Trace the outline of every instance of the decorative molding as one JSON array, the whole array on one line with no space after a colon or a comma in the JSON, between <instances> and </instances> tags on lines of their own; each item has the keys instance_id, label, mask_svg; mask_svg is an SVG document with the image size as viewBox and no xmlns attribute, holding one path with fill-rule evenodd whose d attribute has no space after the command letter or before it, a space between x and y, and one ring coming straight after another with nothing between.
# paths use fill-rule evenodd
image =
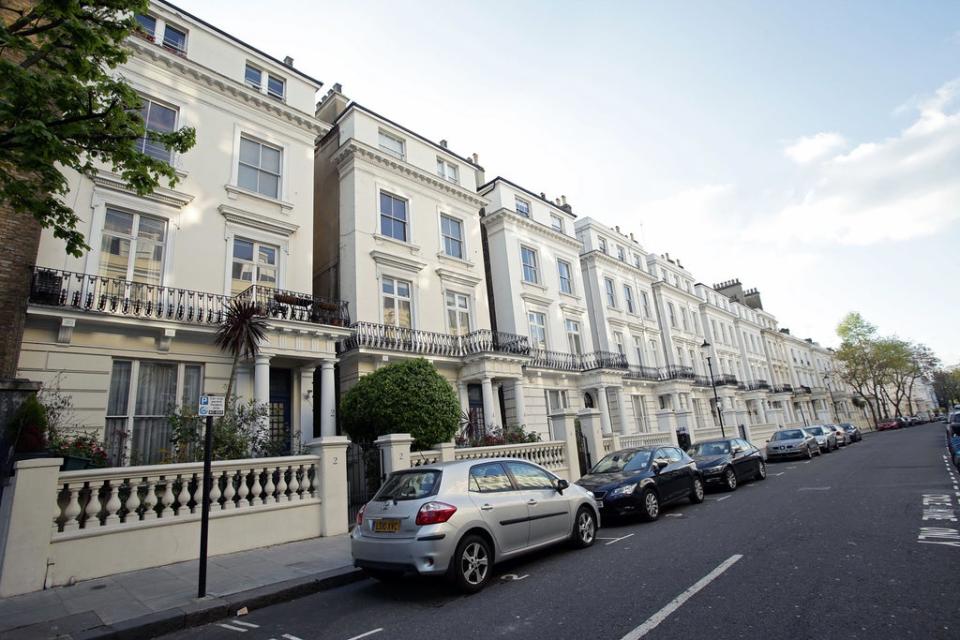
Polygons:
<instances>
[{"instance_id":1,"label":"decorative molding","mask_svg":"<svg viewBox=\"0 0 960 640\"><path fill-rule=\"evenodd\" d=\"M119 176L108 171L98 170L92 180L96 186L115 191L136 196L144 199L171 206L180 209L193 201L194 195L159 186L152 192L141 196Z\"/></svg>"},{"instance_id":2,"label":"decorative molding","mask_svg":"<svg viewBox=\"0 0 960 640\"><path fill-rule=\"evenodd\" d=\"M436 254L438 259L442 262L446 262L452 265L469 268L471 269L475 267L475 263L469 260L454 257L448 255L442 251L441 251Z\"/></svg>"},{"instance_id":3,"label":"decorative molding","mask_svg":"<svg viewBox=\"0 0 960 640\"><path fill-rule=\"evenodd\" d=\"M309 114L295 109L282 102L250 89L238 81L216 73L186 58L167 52L163 48L134 37L127 40L126 44L134 54L160 66L164 66L173 73L192 79L219 93L245 102L319 136L325 135L332 127Z\"/></svg>"},{"instance_id":4,"label":"decorative molding","mask_svg":"<svg viewBox=\"0 0 960 640\"><path fill-rule=\"evenodd\" d=\"M533 232L553 239L579 251L583 249L581 241L575 237L559 232L551 227L521 215L510 209L504 207L482 216L481 221L485 226L492 226L498 223L505 224L509 222Z\"/></svg>"},{"instance_id":5,"label":"decorative molding","mask_svg":"<svg viewBox=\"0 0 960 640\"><path fill-rule=\"evenodd\" d=\"M358 156L363 159L379 165L413 180L421 183L435 190L440 191L463 201L473 208L479 209L487 205L487 200L455 183L450 182L438 176L433 175L398 158L385 154L374 148L356 139L350 139L337 150L333 157L333 161L338 167L342 171L346 163Z\"/></svg>"},{"instance_id":6,"label":"decorative molding","mask_svg":"<svg viewBox=\"0 0 960 640\"><path fill-rule=\"evenodd\" d=\"M586 313L586 308L582 306L560 301L559 305L562 310L570 314L582 315Z\"/></svg>"},{"instance_id":7,"label":"decorative molding","mask_svg":"<svg viewBox=\"0 0 960 640\"><path fill-rule=\"evenodd\" d=\"M162 335L157 338L157 350L163 352L169 352L171 346L172 340L176 335L176 330L171 328L166 328L162 330Z\"/></svg>"},{"instance_id":8,"label":"decorative molding","mask_svg":"<svg viewBox=\"0 0 960 640\"><path fill-rule=\"evenodd\" d=\"M376 250L370 252L371 257L378 265L391 267L415 273L420 272L423 268L427 266L427 263L410 257L401 256Z\"/></svg>"},{"instance_id":9,"label":"decorative molding","mask_svg":"<svg viewBox=\"0 0 960 640\"><path fill-rule=\"evenodd\" d=\"M540 295L529 291L525 291L520 293L520 297L525 301L546 306L550 305L555 301L548 296Z\"/></svg>"},{"instance_id":10,"label":"decorative molding","mask_svg":"<svg viewBox=\"0 0 960 640\"><path fill-rule=\"evenodd\" d=\"M299 225L281 220L276 220L265 216L228 205L223 204L218 207L218 210L227 221L275 234L287 237L291 236L299 229Z\"/></svg>"},{"instance_id":11,"label":"decorative molding","mask_svg":"<svg viewBox=\"0 0 960 640\"><path fill-rule=\"evenodd\" d=\"M471 274L455 271L442 267L437 267L435 270L441 281L454 283L473 288L482 283L482 278Z\"/></svg>"},{"instance_id":12,"label":"decorative molding","mask_svg":"<svg viewBox=\"0 0 960 640\"><path fill-rule=\"evenodd\" d=\"M235 201L240 195L260 200L279 207L282 213L288 213L294 208L294 204L289 202L274 198L230 184L225 184L224 188L227 193L228 198Z\"/></svg>"},{"instance_id":13,"label":"decorative molding","mask_svg":"<svg viewBox=\"0 0 960 640\"><path fill-rule=\"evenodd\" d=\"M410 252L413 255L417 254L422 250L420 246L377 233L373 233L372 236L378 245L391 245Z\"/></svg>"},{"instance_id":14,"label":"decorative molding","mask_svg":"<svg viewBox=\"0 0 960 640\"><path fill-rule=\"evenodd\" d=\"M57 338L57 342L61 344L71 344L73 334L76 324L76 319L64 317L61 320Z\"/></svg>"}]
</instances>

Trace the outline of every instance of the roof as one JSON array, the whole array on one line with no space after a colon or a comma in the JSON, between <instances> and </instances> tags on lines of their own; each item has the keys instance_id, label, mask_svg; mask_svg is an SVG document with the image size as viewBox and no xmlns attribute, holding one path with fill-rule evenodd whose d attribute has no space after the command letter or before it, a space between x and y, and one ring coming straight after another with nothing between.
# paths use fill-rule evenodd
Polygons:
<instances>
[{"instance_id":1,"label":"roof","mask_svg":"<svg viewBox=\"0 0 960 640\"><path fill-rule=\"evenodd\" d=\"M183 9L165 0L150 0L159 5L163 5L181 14L249 50L274 62L284 69L302 77L304 79L316 84L318 88L323 86L323 82L291 66L287 65L282 61L245 42Z\"/></svg>"},{"instance_id":2,"label":"roof","mask_svg":"<svg viewBox=\"0 0 960 640\"><path fill-rule=\"evenodd\" d=\"M553 208L569 215L574 218L578 217L571 211L567 211L555 203L501 176L497 176L477 188L478 193L497 182L500 181L528 195L533 198L541 201L549 205Z\"/></svg>"}]
</instances>

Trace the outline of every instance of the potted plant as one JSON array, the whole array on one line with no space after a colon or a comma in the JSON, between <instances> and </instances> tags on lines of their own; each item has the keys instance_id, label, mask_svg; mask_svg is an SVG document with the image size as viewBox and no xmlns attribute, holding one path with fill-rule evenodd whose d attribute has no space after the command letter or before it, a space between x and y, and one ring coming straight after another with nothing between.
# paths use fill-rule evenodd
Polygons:
<instances>
[{"instance_id":1,"label":"potted plant","mask_svg":"<svg viewBox=\"0 0 960 640\"><path fill-rule=\"evenodd\" d=\"M47 450L48 434L48 426L46 410L35 396L30 396L17 410L7 427L10 441L14 444L15 459L20 460L33 458L50 457Z\"/></svg>"},{"instance_id":2,"label":"potted plant","mask_svg":"<svg viewBox=\"0 0 960 640\"><path fill-rule=\"evenodd\" d=\"M64 461L60 468L64 471L80 470L94 467L108 467L108 455L103 445L95 436L86 434L71 436L63 436L55 435L51 438L50 453L55 456L62 457Z\"/></svg>"}]
</instances>

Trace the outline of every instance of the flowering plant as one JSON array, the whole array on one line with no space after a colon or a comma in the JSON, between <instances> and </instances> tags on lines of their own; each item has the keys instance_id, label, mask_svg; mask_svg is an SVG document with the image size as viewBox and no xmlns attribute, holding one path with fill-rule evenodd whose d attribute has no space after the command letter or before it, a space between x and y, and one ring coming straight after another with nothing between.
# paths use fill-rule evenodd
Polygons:
<instances>
[{"instance_id":1,"label":"flowering plant","mask_svg":"<svg viewBox=\"0 0 960 640\"><path fill-rule=\"evenodd\" d=\"M72 435L66 435L54 434L48 447L51 454L61 457L71 456L72 457L88 459L92 467L105 467L109 465L109 457L102 443L94 436L86 434Z\"/></svg>"}]
</instances>

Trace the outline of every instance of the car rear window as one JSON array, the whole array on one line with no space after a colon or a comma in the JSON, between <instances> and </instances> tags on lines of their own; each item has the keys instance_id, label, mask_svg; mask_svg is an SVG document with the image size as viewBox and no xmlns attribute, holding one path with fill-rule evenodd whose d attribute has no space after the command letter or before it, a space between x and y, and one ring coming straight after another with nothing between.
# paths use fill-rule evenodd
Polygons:
<instances>
[{"instance_id":1,"label":"car rear window","mask_svg":"<svg viewBox=\"0 0 960 640\"><path fill-rule=\"evenodd\" d=\"M375 496L373 501L400 500L413 500L426 498L436 493L440 485L441 472L436 470L418 470L412 471L397 472L390 475Z\"/></svg>"},{"instance_id":2,"label":"car rear window","mask_svg":"<svg viewBox=\"0 0 960 640\"><path fill-rule=\"evenodd\" d=\"M783 440L802 439L804 436L802 431L798 430L787 430L783 431L779 431L774 434L772 440Z\"/></svg>"}]
</instances>

